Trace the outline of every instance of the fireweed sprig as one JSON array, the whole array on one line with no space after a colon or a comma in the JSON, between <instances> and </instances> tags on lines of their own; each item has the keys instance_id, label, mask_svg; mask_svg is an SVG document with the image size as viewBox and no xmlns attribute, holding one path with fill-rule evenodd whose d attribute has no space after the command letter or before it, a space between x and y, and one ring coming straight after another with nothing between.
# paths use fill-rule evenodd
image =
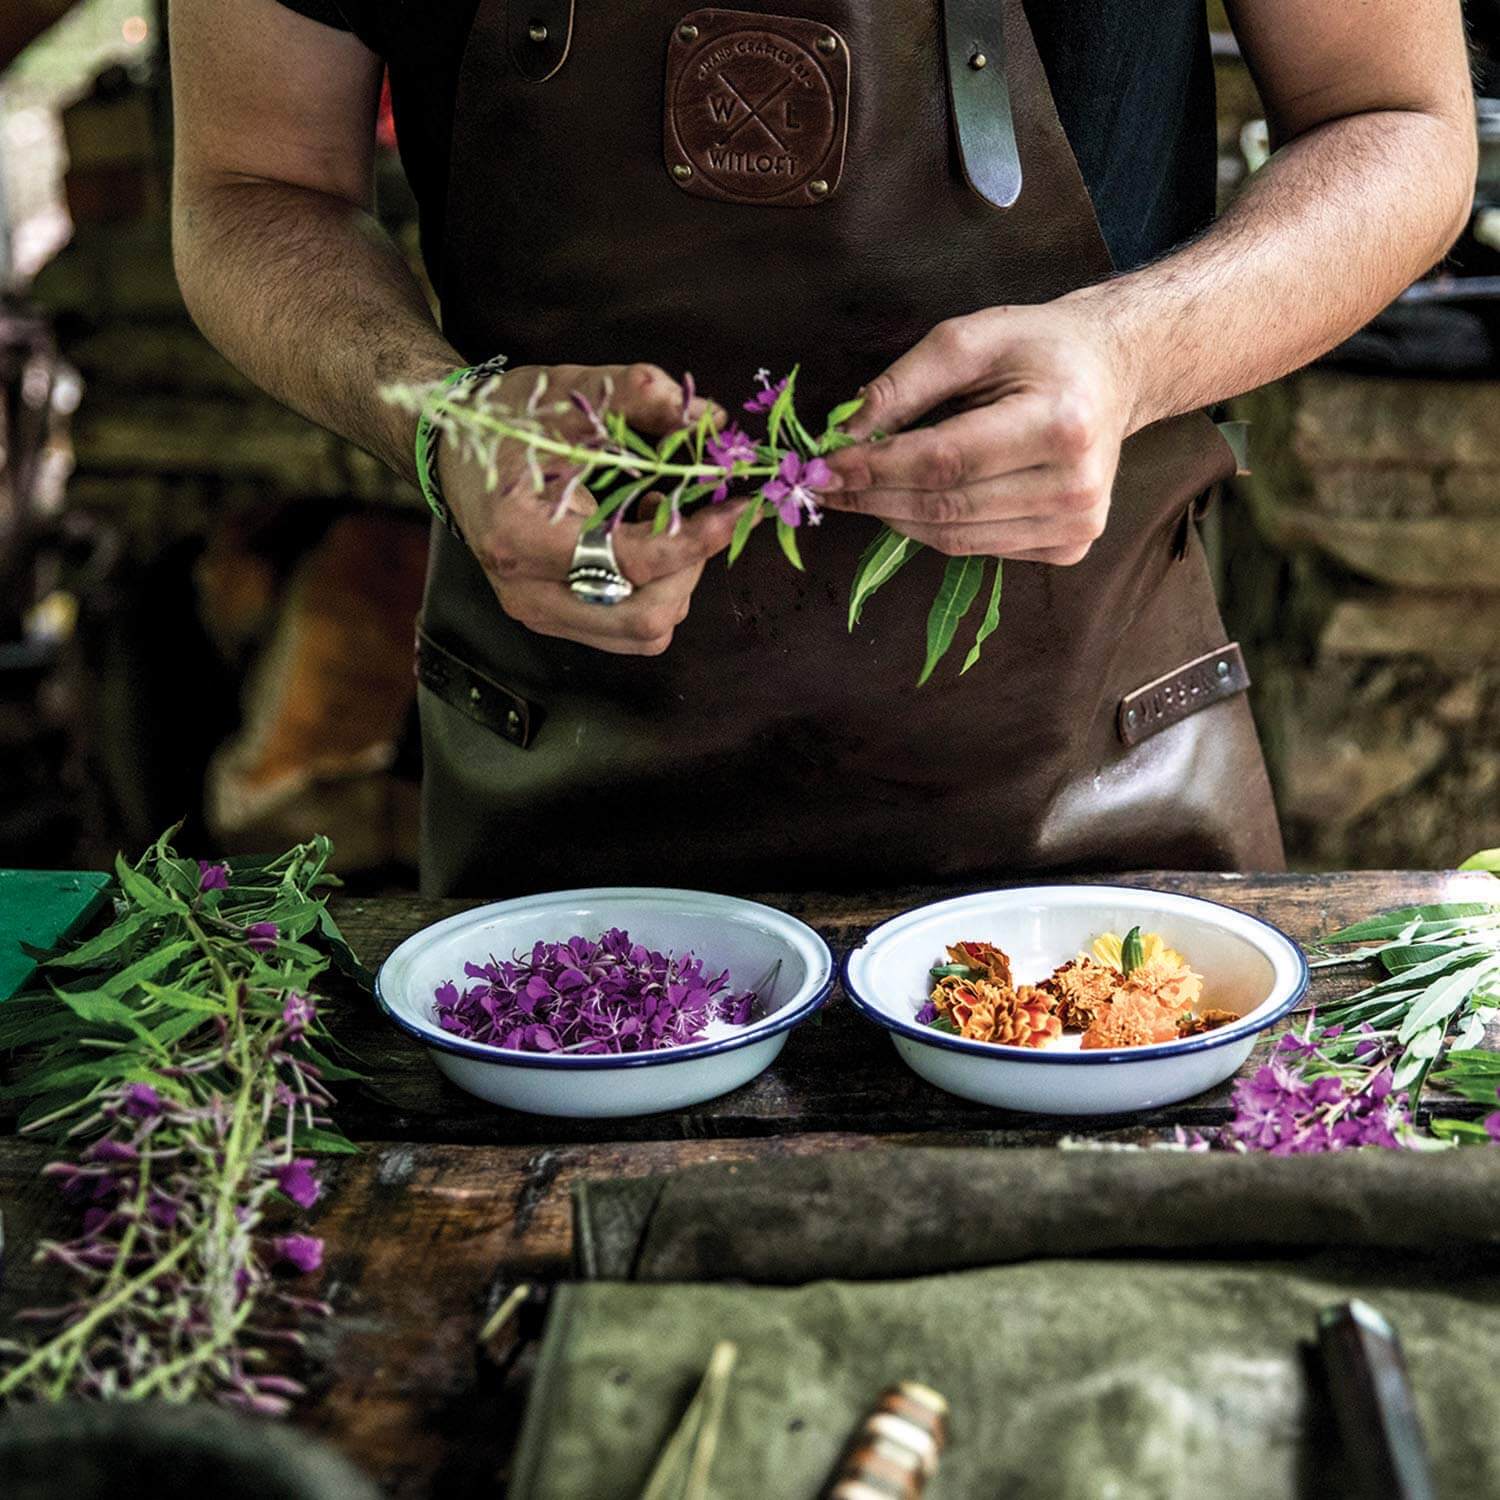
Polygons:
<instances>
[{"instance_id":1,"label":"fireweed sprig","mask_svg":"<svg viewBox=\"0 0 1500 1500\"><path fill-rule=\"evenodd\" d=\"M69 1302L19 1315L44 1330L28 1342L0 1342L0 1397L54 1400L72 1394L117 1400L210 1398L265 1414L282 1414L303 1387L276 1368L275 1354L303 1344L297 1321L329 1311L324 1303L285 1289L275 1271L309 1273L321 1264L322 1242L289 1222L320 1196L314 1154L354 1149L330 1126L328 1082L354 1075L326 1057L314 986L330 960L303 940L317 930L335 951L352 961L320 895L331 846L321 837L273 860L234 869L179 858L164 836L137 865L116 861L120 887L115 919L104 933L46 964L46 982L0 1006L0 1049L32 1048L5 1097L25 1101L22 1131L62 1135L67 1155L44 1169L81 1217L76 1236L39 1245L35 1259L63 1269L74 1288Z\"/></svg>"},{"instance_id":2,"label":"fireweed sprig","mask_svg":"<svg viewBox=\"0 0 1500 1500\"><path fill-rule=\"evenodd\" d=\"M692 421L693 380L686 375L682 423L654 443L633 430L620 412L611 408L609 390L598 408L578 391L565 400L549 399L545 373L537 379L521 407L502 400L504 374L456 385L390 386L385 399L415 414L425 411L434 427L484 470L490 488L510 495L520 480L501 488L499 458L504 443L520 445L528 483L537 495L562 480L551 517L561 520L582 488L599 503L584 529L617 525L655 494L654 531L675 532L685 512L702 503L720 503L747 489L749 502L734 530L727 558L733 565L760 519L773 514L780 547L795 568L804 569L798 539L800 528L821 523L820 494L830 475L823 456L855 441L844 429L864 403L856 397L833 408L819 434L804 425L795 408L796 368L776 382L765 369L757 372L758 391L742 404L744 412L767 419L764 440L749 435L736 419L719 429L711 410ZM960 673L977 663L983 643L998 626L1002 581L1000 559L960 557L949 560L926 624L926 657L918 683L925 683L950 646L994 562L989 602ZM919 544L882 525L860 559L851 589L847 628L853 632L870 597L922 549ZM583 423L583 437L565 436L562 428L576 429Z\"/></svg>"}]
</instances>

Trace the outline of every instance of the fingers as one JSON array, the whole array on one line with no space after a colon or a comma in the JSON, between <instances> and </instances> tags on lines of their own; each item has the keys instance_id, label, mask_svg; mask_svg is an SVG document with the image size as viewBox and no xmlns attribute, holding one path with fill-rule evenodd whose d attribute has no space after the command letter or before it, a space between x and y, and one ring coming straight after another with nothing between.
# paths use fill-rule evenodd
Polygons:
<instances>
[{"instance_id":1,"label":"fingers","mask_svg":"<svg viewBox=\"0 0 1500 1500\"><path fill-rule=\"evenodd\" d=\"M660 436L675 428L697 420L706 409L712 408L722 416L721 410L701 397L688 395L682 384L654 364L636 363L626 366L604 367L604 373L613 389L609 402L611 408L621 413L635 430L644 434Z\"/></svg>"},{"instance_id":2,"label":"fingers","mask_svg":"<svg viewBox=\"0 0 1500 1500\"><path fill-rule=\"evenodd\" d=\"M668 647L674 631L687 616L695 587L705 566L701 563L638 589L629 599L615 606L598 606L579 600L565 585L526 578L496 588L505 612L523 626L539 634L565 639L600 650L622 655L658 655Z\"/></svg>"},{"instance_id":3,"label":"fingers","mask_svg":"<svg viewBox=\"0 0 1500 1500\"><path fill-rule=\"evenodd\" d=\"M688 569L697 568L730 544L737 521L746 507L746 502L706 504L684 519L677 534L652 535L652 524L647 522L621 524L614 532L615 552L622 572L637 586L651 583Z\"/></svg>"},{"instance_id":4,"label":"fingers","mask_svg":"<svg viewBox=\"0 0 1500 1500\"><path fill-rule=\"evenodd\" d=\"M1107 515L1107 506L1075 517L1037 516L1004 521L948 525L901 522L892 523L897 531L948 556L991 555L1030 561L1043 561L1068 565L1081 561L1104 530Z\"/></svg>"},{"instance_id":5,"label":"fingers","mask_svg":"<svg viewBox=\"0 0 1500 1500\"><path fill-rule=\"evenodd\" d=\"M969 387L987 364L992 352L976 319L959 317L941 323L863 389L864 404L845 430L860 440L878 432L892 432L905 428L928 411Z\"/></svg>"},{"instance_id":6,"label":"fingers","mask_svg":"<svg viewBox=\"0 0 1500 1500\"><path fill-rule=\"evenodd\" d=\"M879 502L857 498L870 490L953 491L1035 466L1079 461L1086 456L1091 435L1054 401L1038 395L1019 395L969 410L936 424L873 443L847 447L829 456L828 463L838 482L827 503L838 509L864 509Z\"/></svg>"}]
</instances>

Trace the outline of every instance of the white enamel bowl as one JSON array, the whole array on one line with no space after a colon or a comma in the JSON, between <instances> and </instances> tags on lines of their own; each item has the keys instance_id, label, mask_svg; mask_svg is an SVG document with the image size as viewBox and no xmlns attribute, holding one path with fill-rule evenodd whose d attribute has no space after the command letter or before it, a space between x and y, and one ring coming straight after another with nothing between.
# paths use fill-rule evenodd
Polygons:
<instances>
[{"instance_id":1,"label":"white enamel bowl","mask_svg":"<svg viewBox=\"0 0 1500 1500\"><path fill-rule=\"evenodd\" d=\"M791 1028L818 1009L832 988L833 962L828 947L810 927L780 911L746 900L700 892L646 888L599 888L538 895L489 905L442 920L409 937L388 957L375 978L377 1003L398 1027L427 1046L440 1071L459 1087L487 1101L529 1113L578 1117L618 1117L679 1109L732 1091L762 1072L780 1052ZM731 984L741 989L763 985L755 1019L745 1027L715 1026L701 1042L643 1053L587 1056L532 1053L491 1047L446 1034L436 1020L434 990L446 980L465 985L464 964L528 952L537 940L556 942L581 934L592 940L611 927L625 928L634 940L665 953L693 952L713 973L727 968Z\"/></svg>"},{"instance_id":2,"label":"white enamel bowl","mask_svg":"<svg viewBox=\"0 0 1500 1500\"><path fill-rule=\"evenodd\" d=\"M1113 886L1040 886L974 894L920 907L876 927L843 961L845 992L866 1016L888 1029L900 1056L920 1077L957 1096L1002 1108L1055 1115L1101 1115L1146 1110L1192 1097L1232 1076L1248 1059L1256 1035L1296 1006L1308 988L1308 965L1298 946L1277 928L1244 913L1199 898ZM992 942L1011 956L1017 982L1037 983L1107 930L1123 936L1134 925L1159 934L1204 977L1204 1004L1236 1012L1242 1019L1199 1037L1142 1047L1082 1051L1076 1034L1042 1049L995 1045L937 1033L914 1019L930 991L929 968L943 961L947 944L969 940Z\"/></svg>"}]
</instances>

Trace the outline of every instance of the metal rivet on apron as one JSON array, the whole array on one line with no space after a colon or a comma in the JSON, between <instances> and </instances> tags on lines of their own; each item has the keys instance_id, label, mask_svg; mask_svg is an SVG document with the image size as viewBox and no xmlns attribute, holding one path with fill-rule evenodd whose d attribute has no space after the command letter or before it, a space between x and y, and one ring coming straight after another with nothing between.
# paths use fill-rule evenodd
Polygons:
<instances>
[{"instance_id":1,"label":"metal rivet on apron","mask_svg":"<svg viewBox=\"0 0 1500 1500\"><path fill-rule=\"evenodd\" d=\"M817 39L816 46L819 51L825 54L830 55L836 52L839 44L837 38L832 35L826 35Z\"/></svg>"},{"instance_id":2,"label":"metal rivet on apron","mask_svg":"<svg viewBox=\"0 0 1500 1500\"><path fill-rule=\"evenodd\" d=\"M1231 666L1228 661L1220 660L1216 666L1216 672L1219 678L1224 679L1229 677L1231 673Z\"/></svg>"},{"instance_id":3,"label":"metal rivet on apron","mask_svg":"<svg viewBox=\"0 0 1500 1500\"><path fill-rule=\"evenodd\" d=\"M678 27L677 36L682 42L690 42L696 39L699 34L698 26L691 24L684 24Z\"/></svg>"},{"instance_id":4,"label":"metal rivet on apron","mask_svg":"<svg viewBox=\"0 0 1500 1500\"><path fill-rule=\"evenodd\" d=\"M520 713L513 708L508 711L506 718L506 726L509 733L514 736L519 736L522 726Z\"/></svg>"},{"instance_id":5,"label":"metal rivet on apron","mask_svg":"<svg viewBox=\"0 0 1500 1500\"><path fill-rule=\"evenodd\" d=\"M988 60L987 56L984 52L976 50L969 58L969 65L972 69L979 70L983 69L988 65Z\"/></svg>"},{"instance_id":6,"label":"metal rivet on apron","mask_svg":"<svg viewBox=\"0 0 1500 1500\"><path fill-rule=\"evenodd\" d=\"M528 37L533 43L540 44L545 42L549 35L547 26L539 21L532 21L528 28Z\"/></svg>"},{"instance_id":7,"label":"metal rivet on apron","mask_svg":"<svg viewBox=\"0 0 1500 1500\"><path fill-rule=\"evenodd\" d=\"M1139 715L1137 709L1132 707L1126 711L1125 717L1126 723L1132 725L1137 722Z\"/></svg>"},{"instance_id":8,"label":"metal rivet on apron","mask_svg":"<svg viewBox=\"0 0 1500 1500\"><path fill-rule=\"evenodd\" d=\"M481 689L477 686L471 686L468 694L470 702L477 705L481 701L482 695Z\"/></svg>"},{"instance_id":9,"label":"metal rivet on apron","mask_svg":"<svg viewBox=\"0 0 1500 1500\"><path fill-rule=\"evenodd\" d=\"M816 197L821 197L826 195L829 191L829 183L825 180L820 178L814 179L808 184L808 189L811 194Z\"/></svg>"},{"instance_id":10,"label":"metal rivet on apron","mask_svg":"<svg viewBox=\"0 0 1500 1500\"><path fill-rule=\"evenodd\" d=\"M693 175L693 170L690 165L683 163L677 163L672 165L671 170L673 176L679 180L685 180L689 178Z\"/></svg>"}]
</instances>

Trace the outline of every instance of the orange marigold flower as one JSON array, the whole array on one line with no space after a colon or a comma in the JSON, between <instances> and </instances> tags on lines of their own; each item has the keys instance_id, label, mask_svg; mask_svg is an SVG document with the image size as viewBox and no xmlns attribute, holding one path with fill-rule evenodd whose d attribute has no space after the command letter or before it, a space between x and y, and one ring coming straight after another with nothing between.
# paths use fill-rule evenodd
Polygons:
<instances>
[{"instance_id":1,"label":"orange marigold flower","mask_svg":"<svg viewBox=\"0 0 1500 1500\"><path fill-rule=\"evenodd\" d=\"M948 946L947 951L951 961L985 971L985 977L989 982L1009 988L1013 982L1011 963L1007 954L992 944L978 941L966 941Z\"/></svg>"},{"instance_id":2,"label":"orange marigold flower","mask_svg":"<svg viewBox=\"0 0 1500 1500\"><path fill-rule=\"evenodd\" d=\"M1120 979L1119 971L1087 957L1080 957L1061 966L1040 988L1054 998L1062 1027L1074 1030L1088 1030L1101 1010L1109 1002Z\"/></svg>"},{"instance_id":3,"label":"orange marigold flower","mask_svg":"<svg viewBox=\"0 0 1500 1500\"><path fill-rule=\"evenodd\" d=\"M1100 1013L1083 1037L1081 1045L1083 1049L1132 1047L1175 1040L1179 1036L1176 1015L1146 991L1138 989L1127 983L1118 990L1115 997Z\"/></svg>"}]
</instances>

